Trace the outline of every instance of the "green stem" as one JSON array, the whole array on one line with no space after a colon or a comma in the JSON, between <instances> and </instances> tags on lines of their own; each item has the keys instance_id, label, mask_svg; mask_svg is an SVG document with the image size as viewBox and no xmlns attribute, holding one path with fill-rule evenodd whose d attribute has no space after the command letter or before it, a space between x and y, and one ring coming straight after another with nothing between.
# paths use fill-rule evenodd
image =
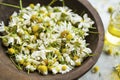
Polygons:
<instances>
[{"instance_id":1,"label":"green stem","mask_svg":"<svg viewBox=\"0 0 120 80\"><path fill-rule=\"evenodd\" d=\"M58 0L53 0L47 5L50 6L56 2Z\"/></svg>"},{"instance_id":2,"label":"green stem","mask_svg":"<svg viewBox=\"0 0 120 80\"><path fill-rule=\"evenodd\" d=\"M87 56L92 57L96 55L91 53L89 55L87 52Z\"/></svg>"},{"instance_id":3,"label":"green stem","mask_svg":"<svg viewBox=\"0 0 120 80\"><path fill-rule=\"evenodd\" d=\"M0 6L1 5L7 6L15 8L20 8L20 7L15 5L4 3L0 2Z\"/></svg>"},{"instance_id":4,"label":"green stem","mask_svg":"<svg viewBox=\"0 0 120 80\"><path fill-rule=\"evenodd\" d=\"M4 36L0 36L1 40L3 37Z\"/></svg>"},{"instance_id":5,"label":"green stem","mask_svg":"<svg viewBox=\"0 0 120 80\"><path fill-rule=\"evenodd\" d=\"M20 0L20 8L23 9L22 0Z\"/></svg>"},{"instance_id":6,"label":"green stem","mask_svg":"<svg viewBox=\"0 0 120 80\"><path fill-rule=\"evenodd\" d=\"M99 71L99 77L101 77L101 73Z\"/></svg>"},{"instance_id":7,"label":"green stem","mask_svg":"<svg viewBox=\"0 0 120 80\"><path fill-rule=\"evenodd\" d=\"M85 11L84 11L79 15L83 16L85 13Z\"/></svg>"},{"instance_id":8,"label":"green stem","mask_svg":"<svg viewBox=\"0 0 120 80\"><path fill-rule=\"evenodd\" d=\"M64 5L65 7L65 3L64 0L62 0L63 7Z\"/></svg>"},{"instance_id":9,"label":"green stem","mask_svg":"<svg viewBox=\"0 0 120 80\"><path fill-rule=\"evenodd\" d=\"M23 69L19 66L21 65L17 65L12 58L11 56L10 59L14 65L15 65L18 70L22 70Z\"/></svg>"},{"instance_id":10,"label":"green stem","mask_svg":"<svg viewBox=\"0 0 120 80\"><path fill-rule=\"evenodd\" d=\"M29 68L27 72L29 75L30 71Z\"/></svg>"},{"instance_id":11,"label":"green stem","mask_svg":"<svg viewBox=\"0 0 120 80\"><path fill-rule=\"evenodd\" d=\"M96 29L96 27L90 27L90 29Z\"/></svg>"}]
</instances>

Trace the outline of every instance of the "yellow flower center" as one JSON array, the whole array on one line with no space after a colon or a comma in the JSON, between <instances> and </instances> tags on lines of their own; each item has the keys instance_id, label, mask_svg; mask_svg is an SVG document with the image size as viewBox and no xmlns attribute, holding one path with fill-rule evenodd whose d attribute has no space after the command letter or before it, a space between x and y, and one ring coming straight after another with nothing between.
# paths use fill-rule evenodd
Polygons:
<instances>
[{"instance_id":1,"label":"yellow flower center","mask_svg":"<svg viewBox=\"0 0 120 80\"><path fill-rule=\"evenodd\" d=\"M14 54L15 52L16 51L12 48L9 48L8 51L9 54Z\"/></svg>"},{"instance_id":2,"label":"yellow flower center","mask_svg":"<svg viewBox=\"0 0 120 80\"><path fill-rule=\"evenodd\" d=\"M62 70L65 71L67 68L67 66L62 66Z\"/></svg>"},{"instance_id":3,"label":"yellow flower center","mask_svg":"<svg viewBox=\"0 0 120 80\"><path fill-rule=\"evenodd\" d=\"M39 26L37 25L36 25L32 27L32 31L35 33L39 30Z\"/></svg>"},{"instance_id":4,"label":"yellow flower center","mask_svg":"<svg viewBox=\"0 0 120 80\"><path fill-rule=\"evenodd\" d=\"M74 37L70 34L68 34L66 37L67 40L70 40Z\"/></svg>"},{"instance_id":5,"label":"yellow flower center","mask_svg":"<svg viewBox=\"0 0 120 80\"><path fill-rule=\"evenodd\" d=\"M61 38L65 38L69 33L69 31L65 30L62 32L61 33Z\"/></svg>"},{"instance_id":6,"label":"yellow flower center","mask_svg":"<svg viewBox=\"0 0 120 80\"><path fill-rule=\"evenodd\" d=\"M33 9L35 5L33 4L28 5L31 6L29 7Z\"/></svg>"},{"instance_id":7,"label":"yellow flower center","mask_svg":"<svg viewBox=\"0 0 120 80\"><path fill-rule=\"evenodd\" d=\"M74 56L73 59L73 60L77 60L78 58L78 56Z\"/></svg>"},{"instance_id":8,"label":"yellow flower center","mask_svg":"<svg viewBox=\"0 0 120 80\"><path fill-rule=\"evenodd\" d=\"M81 62L76 62L76 66L80 66L81 64Z\"/></svg>"},{"instance_id":9,"label":"yellow flower center","mask_svg":"<svg viewBox=\"0 0 120 80\"><path fill-rule=\"evenodd\" d=\"M99 67L97 66L95 66L92 70L93 73L97 73L99 71Z\"/></svg>"},{"instance_id":10,"label":"yellow flower center","mask_svg":"<svg viewBox=\"0 0 120 80\"><path fill-rule=\"evenodd\" d=\"M41 65L38 66L38 71L39 69L41 73L47 72L48 70L47 66Z\"/></svg>"}]
</instances>

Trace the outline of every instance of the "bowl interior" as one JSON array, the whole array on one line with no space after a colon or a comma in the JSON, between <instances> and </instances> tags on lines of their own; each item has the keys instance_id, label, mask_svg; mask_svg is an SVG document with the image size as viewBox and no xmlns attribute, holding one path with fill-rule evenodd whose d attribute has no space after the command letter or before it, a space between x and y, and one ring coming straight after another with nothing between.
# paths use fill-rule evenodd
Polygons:
<instances>
[{"instance_id":1,"label":"bowl interior","mask_svg":"<svg viewBox=\"0 0 120 80\"><path fill-rule=\"evenodd\" d=\"M98 34L90 34L90 35L86 37L87 43L90 43L89 48L91 48L94 54L96 54L95 56L87 58L83 63L81 67L78 67L67 73L63 75L62 74L58 74L54 75L50 74L46 76L43 76L37 73L30 73L29 76L26 72L22 71L18 71L14 65L10 60L6 54L5 55L5 50L3 46L1 44L1 40L0 43L0 72L1 70L0 76L2 80L30 80L28 79L33 80L72 80L77 78L81 76L86 72L94 65L98 58L102 50L103 42L104 33L103 26L101 20L99 16L93 7L85 0L65 0L65 5L67 6L77 13L77 14L82 15L85 13L87 13L90 18L95 21L94 27L96 27L96 29L90 31L94 31L100 33ZM3 21L6 23L4 24L8 24L9 18L9 17L14 11L18 11L18 9L10 7L2 6L0 4L0 22ZM29 5L31 3L35 3L33 4L40 3L42 5L47 5L52 1L50 0L23 0L23 6L25 7ZM17 5L19 5L19 0L3 0L3 2L12 4ZM56 2L55 2L53 6L62 6L62 3L58 1Z\"/></svg>"}]
</instances>

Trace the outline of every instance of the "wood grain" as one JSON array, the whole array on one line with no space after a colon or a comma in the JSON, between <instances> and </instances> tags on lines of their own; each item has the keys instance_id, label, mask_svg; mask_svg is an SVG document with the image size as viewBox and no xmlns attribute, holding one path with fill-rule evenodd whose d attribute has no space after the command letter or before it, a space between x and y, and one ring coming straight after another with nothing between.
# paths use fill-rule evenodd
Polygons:
<instances>
[{"instance_id":1,"label":"wood grain","mask_svg":"<svg viewBox=\"0 0 120 80\"><path fill-rule=\"evenodd\" d=\"M65 74L58 74L54 75L50 74L46 76L40 75L40 74L36 72L37 73L31 73L28 75L25 71L21 71L17 70L14 64L13 64L5 53L5 49L4 48L1 44L1 40L0 43L0 80L75 80L83 75L95 64L99 57L101 53L103 47L104 33L103 25L101 20L97 12L96 11L90 4L87 0L65 0L66 6L70 7L74 11L79 14L80 14L81 16L83 11L87 13L95 22L94 26L98 29L94 30L99 32L99 34L90 34L86 39L88 43L90 43L89 47L90 47L95 55L95 56L87 58L84 62L81 67L78 67ZM0 21L5 21L6 25L8 23L8 19L9 17L13 12L14 11L18 11L18 9L2 6L0 6ZM23 0L23 4L24 6L28 6L31 3L38 3L38 2L43 5L43 4L46 5L51 1L49 0ZM19 0L3 0L3 2L10 3L10 4L14 4L18 5L19 4ZM56 2L53 6L60 6L61 4L60 2Z\"/></svg>"}]
</instances>

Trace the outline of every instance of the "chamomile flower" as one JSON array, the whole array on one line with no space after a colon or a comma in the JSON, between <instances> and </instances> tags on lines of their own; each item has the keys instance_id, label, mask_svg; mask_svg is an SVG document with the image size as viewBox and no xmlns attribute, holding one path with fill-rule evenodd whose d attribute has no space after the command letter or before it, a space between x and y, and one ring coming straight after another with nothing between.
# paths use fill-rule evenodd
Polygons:
<instances>
[{"instance_id":1,"label":"chamomile flower","mask_svg":"<svg viewBox=\"0 0 120 80\"><path fill-rule=\"evenodd\" d=\"M65 74L66 73L70 71L71 69L69 66L65 65L60 65L60 69L59 73Z\"/></svg>"},{"instance_id":2,"label":"chamomile flower","mask_svg":"<svg viewBox=\"0 0 120 80\"><path fill-rule=\"evenodd\" d=\"M3 26L5 26L3 20L0 24L0 32L1 32L5 31L5 27Z\"/></svg>"},{"instance_id":3,"label":"chamomile flower","mask_svg":"<svg viewBox=\"0 0 120 80\"><path fill-rule=\"evenodd\" d=\"M43 60L46 59L46 54L45 50L40 50L42 51L34 51L31 56L34 58L39 57L41 57Z\"/></svg>"},{"instance_id":4,"label":"chamomile flower","mask_svg":"<svg viewBox=\"0 0 120 80\"><path fill-rule=\"evenodd\" d=\"M14 43L14 38L13 37L9 37L8 42L8 44L10 44L14 45L15 41Z\"/></svg>"},{"instance_id":5,"label":"chamomile flower","mask_svg":"<svg viewBox=\"0 0 120 80\"><path fill-rule=\"evenodd\" d=\"M48 70L47 66L41 65L38 66L38 71L43 74L46 75L48 74Z\"/></svg>"},{"instance_id":6,"label":"chamomile flower","mask_svg":"<svg viewBox=\"0 0 120 80\"><path fill-rule=\"evenodd\" d=\"M27 59L27 56L22 55L24 54L20 54L15 56L16 57L16 61L19 62L25 59Z\"/></svg>"},{"instance_id":7,"label":"chamomile flower","mask_svg":"<svg viewBox=\"0 0 120 80\"><path fill-rule=\"evenodd\" d=\"M25 68L30 71L32 72L36 70L36 68L32 65L27 65Z\"/></svg>"},{"instance_id":8,"label":"chamomile flower","mask_svg":"<svg viewBox=\"0 0 120 80\"><path fill-rule=\"evenodd\" d=\"M75 24L80 22L81 20L82 22L82 17L77 14L72 13L72 16L70 13L70 17L69 17L72 23Z\"/></svg>"},{"instance_id":9,"label":"chamomile flower","mask_svg":"<svg viewBox=\"0 0 120 80\"><path fill-rule=\"evenodd\" d=\"M83 18L80 22L78 26L78 28L82 28L82 26L84 31L88 31L88 27L89 29L94 23L88 16L87 14L84 14Z\"/></svg>"}]
</instances>

